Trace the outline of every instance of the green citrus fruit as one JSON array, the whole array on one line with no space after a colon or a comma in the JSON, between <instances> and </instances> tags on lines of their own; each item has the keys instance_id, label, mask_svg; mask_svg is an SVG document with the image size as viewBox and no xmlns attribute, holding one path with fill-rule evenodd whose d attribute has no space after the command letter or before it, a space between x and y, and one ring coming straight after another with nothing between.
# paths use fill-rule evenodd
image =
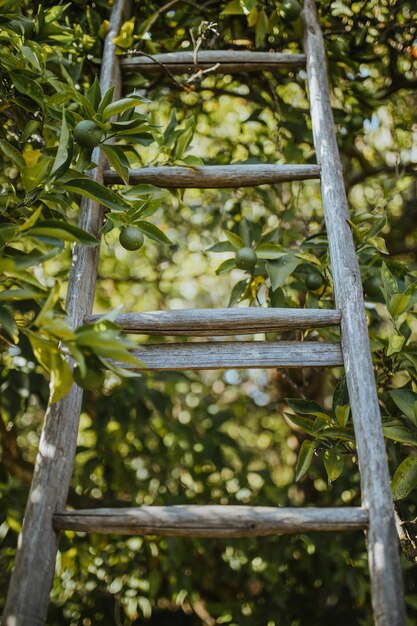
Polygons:
<instances>
[{"instance_id":1,"label":"green citrus fruit","mask_svg":"<svg viewBox=\"0 0 417 626\"><path fill-rule=\"evenodd\" d=\"M102 130L98 127L96 123L90 120L83 120L77 124L74 129L74 139L81 147L86 148L92 149L98 145L101 141L103 134Z\"/></svg>"},{"instance_id":2,"label":"green citrus fruit","mask_svg":"<svg viewBox=\"0 0 417 626\"><path fill-rule=\"evenodd\" d=\"M363 285L365 293L369 296L373 297L377 297L381 295L380 285L381 287L381 285L380 281L377 276L371 276L365 280Z\"/></svg>"},{"instance_id":3,"label":"green citrus fruit","mask_svg":"<svg viewBox=\"0 0 417 626\"><path fill-rule=\"evenodd\" d=\"M73 370L73 377L76 384L86 390L93 390L102 385L104 381L105 377L105 373L103 370L95 369L87 369L83 376L78 366Z\"/></svg>"},{"instance_id":4,"label":"green citrus fruit","mask_svg":"<svg viewBox=\"0 0 417 626\"><path fill-rule=\"evenodd\" d=\"M316 272L311 272L306 276L305 283L308 289L314 291L319 289L323 286L325 281L323 277L320 273Z\"/></svg>"},{"instance_id":5,"label":"green citrus fruit","mask_svg":"<svg viewBox=\"0 0 417 626\"><path fill-rule=\"evenodd\" d=\"M246 247L238 249L235 255L235 263L237 268L249 271L253 271L256 265L257 261L257 256L255 251L252 248Z\"/></svg>"},{"instance_id":6,"label":"green citrus fruit","mask_svg":"<svg viewBox=\"0 0 417 626\"><path fill-rule=\"evenodd\" d=\"M301 12L301 6L298 0L284 0L281 5L280 12L280 16L284 19L288 21L295 21L299 16Z\"/></svg>"},{"instance_id":7,"label":"green citrus fruit","mask_svg":"<svg viewBox=\"0 0 417 626\"><path fill-rule=\"evenodd\" d=\"M137 227L133 226L127 226L122 229L119 236L119 242L126 250L133 251L140 249L144 242L144 237L141 231Z\"/></svg>"}]
</instances>

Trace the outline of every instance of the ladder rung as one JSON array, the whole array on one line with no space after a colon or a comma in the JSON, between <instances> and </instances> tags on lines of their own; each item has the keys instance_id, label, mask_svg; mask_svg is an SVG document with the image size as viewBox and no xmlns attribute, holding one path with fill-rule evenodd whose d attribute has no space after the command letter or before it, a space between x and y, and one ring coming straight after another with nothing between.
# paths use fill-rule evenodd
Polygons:
<instances>
[{"instance_id":1,"label":"ladder rung","mask_svg":"<svg viewBox=\"0 0 417 626\"><path fill-rule=\"evenodd\" d=\"M338 325L341 320L340 310L326 309L250 308L204 309L191 309L119 314L114 321L121 326L126 332L151 335L213 336L239 335L313 328ZM102 316L98 315L93 315L85 318L85 323L92 323L99 320Z\"/></svg>"},{"instance_id":2,"label":"ladder rung","mask_svg":"<svg viewBox=\"0 0 417 626\"><path fill-rule=\"evenodd\" d=\"M126 72L163 73L165 67L172 73L196 73L200 70L206 70L212 68L215 72L228 73L248 72L286 68L293 69L305 67L306 59L305 54L264 52L255 52L228 50L220 51L209 51L205 50L198 53L196 65L193 51L189 51L155 54L151 58L139 55L128 58L121 59L121 67Z\"/></svg>"},{"instance_id":3,"label":"ladder rung","mask_svg":"<svg viewBox=\"0 0 417 626\"><path fill-rule=\"evenodd\" d=\"M55 530L70 530L74 531L134 535L150 535L208 537L226 537L259 536L315 531L334 531L364 529L368 527L368 515L366 510L360 507L296 508L261 507L226 505L176 505L174 506L145 506L137 508L97 509L59 512L54 514L53 521Z\"/></svg>"},{"instance_id":4,"label":"ladder rung","mask_svg":"<svg viewBox=\"0 0 417 626\"><path fill-rule=\"evenodd\" d=\"M330 367L344 365L340 343L309 342L291 341L253 341L249 342L237 341L230 342L219 341L211 342L169 343L143 345L131 352L143 364L135 365L118 361L117 365L133 371L158 370L200 370L258 368L293 367Z\"/></svg>"},{"instance_id":5,"label":"ladder rung","mask_svg":"<svg viewBox=\"0 0 417 626\"><path fill-rule=\"evenodd\" d=\"M150 167L129 170L129 184L147 183L166 188L224 188L245 187L266 184L272 184L282 182L320 178L320 166L315 164L308 165L300 164L235 164L222 166L203 166L195 167L173 166ZM106 170L104 174L104 182L108 184L122 184L123 182L118 173L113 170Z\"/></svg>"}]
</instances>

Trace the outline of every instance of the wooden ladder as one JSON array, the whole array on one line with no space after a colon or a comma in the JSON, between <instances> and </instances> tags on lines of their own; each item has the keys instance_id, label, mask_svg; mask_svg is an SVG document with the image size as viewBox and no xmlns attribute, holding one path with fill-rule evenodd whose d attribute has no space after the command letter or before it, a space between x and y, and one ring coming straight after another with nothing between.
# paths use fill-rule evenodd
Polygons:
<instances>
[{"instance_id":1,"label":"wooden ladder","mask_svg":"<svg viewBox=\"0 0 417 626\"><path fill-rule=\"evenodd\" d=\"M170 187L232 187L320 177L337 310L253 309L194 310L120 315L118 320L127 331L152 334L227 335L338 325L341 329L341 343L293 342L217 342L146 345L136 351L147 370L317 366L328 367L344 364L353 417L361 476L362 507L288 508L235 506L211 506L149 507L66 511L65 506L73 467L83 391L75 384L63 400L48 407L2 624L9 626L38 626L45 623L60 531L67 529L105 533L227 537L361 528L366 530L375 621L378 626L404 626L406 622L397 540L390 490L390 484L368 336L359 268L348 220L348 209L331 108L324 47L314 0L305 0L303 15L305 26L305 55L239 51L199 51L197 68L204 69L218 63L218 71L228 73L307 67L312 125L318 165L239 165L202 167L197 170L179 167L153 167L132 171L130 181ZM159 72L166 66L172 72L195 72L193 53L183 52L155 55L156 61L142 56L118 60L113 42L126 16L126 0L116 0L113 6L109 31L105 42L101 78L102 92L116 84L116 99L121 95L121 72ZM70 322L74 328L91 319L98 263L98 249L75 245L66 305ZM90 200L84 200L80 210L80 226L96 236L103 222L103 208ZM94 174L95 180L107 183L120 182L117 173L107 170L104 155L97 150L93 158L98 164Z\"/></svg>"}]
</instances>

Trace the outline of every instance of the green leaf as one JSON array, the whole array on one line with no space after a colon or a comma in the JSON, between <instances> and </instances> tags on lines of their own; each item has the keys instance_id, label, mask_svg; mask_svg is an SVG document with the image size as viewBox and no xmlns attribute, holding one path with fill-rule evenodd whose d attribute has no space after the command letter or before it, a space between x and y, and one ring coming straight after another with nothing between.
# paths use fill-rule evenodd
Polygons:
<instances>
[{"instance_id":1,"label":"green leaf","mask_svg":"<svg viewBox=\"0 0 417 626\"><path fill-rule=\"evenodd\" d=\"M135 94L134 96L127 97L112 103L108 104L104 109L102 113L104 120L108 120L112 117L132 108L136 107L140 104L145 102L148 103L151 101L147 99Z\"/></svg>"},{"instance_id":2,"label":"green leaf","mask_svg":"<svg viewBox=\"0 0 417 626\"><path fill-rule=\"evenodd\" d=\"M333 411L336 417L338 424L342 427L346 426L347 422L349 418L350 410L350 406L348 390L345 376L337 385L334 392L333 399Z\"/></svg>"},{"instance_id":3,"label":"green leaf","mask_svg":"<svg viewBox=\"0 0 417 626\"><path fill-rule=\"evenodd\" d=\"M407 306L407 309L409 309L416 304L417 304L417 281L415 281L408 286L404 293L404 295L409 297L409 302Z\"/></svg>"},{"instance_id":4,"label":"green leaf","mask_svg":"<svg viewBox=\"0 0 417 626\"><path fill-rule=\"evenodd\" d=\"M26 125L21 135L20 142L24 143L34 134L39 127L41 123L35 120L30 120Z\"/></svg>"},{"instance_id":5,"label":"green leaf","mask_svg":"<svg viewBox=\"0 0 417 626\"><path fill-rule=\"evenodd\" d=\"M245 245L242 239L236 234L230 231L225 230L224 233L230 243L233 247L233 248L238 249L242 248Z\"/></svg>"},{"instance_id":6,"label":"green leaf","mask_svg":"<svg viewBox=\"0 0 417 626\"><path fill-rule=\"evenodd\" d=\"M367 237L375 237L385 226L387 222L387 217L385 213L383 216L375 220L374 224L373 225L370 229L367 234Z\"/></svg>"},{"instance_id":7,"label":"green leaf","mask_svg":"<svg viewBox=\"0 0 417 626\"><path fill-rule=\"evenodd\" d=\"M175 142L174 155L174 159L181 159L188 148L193 138L195 127L195 122L193 118L187 120L185 127L177 131L177 137Z\"/></svg>"},{"instance_id":8,"label":"green leaf","mask_svg":"<svg viewBox=\"0 0 417 626\"><path fill-rule=\"evenodd\" d=\"M204 161L200 158L193 155L188 155L184 157L183 157L182 161L179 162L179 164L197 169L204 165Z\"/></svg>"},{"instance_id":9,"label":"green leaf","mask_svg":"<svg viewBox=\"0 0 417 626\"><path fill-rule=\"evenodd\" d=\"M405 415L417 426L417 393L414 392L408 389L394 389L389 392L390 396L396 405L402 412Z\"/></svg>"},{"instance_id":10,"label":"green leaf","mask_svg":"<svg viewBox=\"0 0 417 626\"><path fill-rule=\"evenodd\" d=\"M102 114L107 105L111 103L112 102L115 90L115 85L113 85L107 90L102 99L97 109L97 114Z\"/></svg>"},{"instance_id":11,"label":"green leaf","mask_svg":"<svg viewBox=\"0 0 417 626\"><path fill-rule=\"evenodd\" d=\"M314 454L315 448L315 443L309 440L305 440L302 444L298 455L295 472L295 481L298 481L308 470L312 460Z\"/></svg>"},{"instance_id":12,"label":"green leaf","mask_svg":"<svg viewBox=\"0 0 417 626\"><path fill-rule=\"evenodd\" d=\"M241 5L239 0L231 0L221 12L220 15L243 15L246 13L245 12Z\"/></svg>"},{"instance_id":13,"label":"green leaf","mask_svg":"<svg viewBox=\"0 0 417 626\"><path fill-rule=\"evenodd\" d=\"M25 95L36 102L40 107L43 111L45 105L46 97L41 86L38 83L22 74L18 74L10 71L10 75L13 81L16 90Z\"/></svg>"},{"instance_id":14,"label":"green leaf","mask_svg":"<svg viewBox=\"0 0 417 626\"><path fill-rule=\"evenodd\" d=\"M320 438L325 439L331 438L329 439L344 440L349 441L353 443L355 440L354 433L352 428L333 427L329 427L324 429L321 433Z\"/></svg>"},{"instance_id":15,"label":"green leaf","mask_svg":"<svg viewBox=\"0 0 417 626\"><path fill-rule=\"evenodd\" d=\"M219 275L226 273L230 271L236 267L234 258L232 259L224 260L216 270L216 274Z\"/></svg>"},{"instance_id":16,"label":"green leaf","mask_svg":"<svg viewBox=\"0 0 417 626\"><path fill-rule=\"evenodd\" d=\"M124 338L118 337L114 330L109 330L99 331L93 327L85 327L77 328L76 335L76 346L90 349L99 357L114 359L135 365L140 364L140 361L130 353L128 349L132 344Z\"/></svg>"},{"instance_id":17,"label":"green leaf","mask_svg":"<svg viewBox=\"0 0 417 626\"><path fill-rule=\"evenodd\" d=\"M261 47L264 45L269 26L269 22L268 17L265 11L261 10L258 15L255 32L255 44L257 48Z\"/></svg>"},{"instance_id":18,"label":"green leaf","mask_svg":"<svg viewBox=\"0 0 417 626\"><path fill-rule=\"evenodd\" d=\"M408 445L417 446L417 437L412 434L409 429L404 426L383 426L383 432L385 437L394 441Z\"/></svg>"},{"instance_id":19,"label":"green leaf","mask_svg":"<svg viewBox=\"0 0 417 626\"><path fill-rule=\"evenodd\" d=\"M285 281L294 271L301 262L301 260L291 254L285 254L275 261L269 261L266 265L268 274L270 278L272 290L274 291L283 285Z\"/></svg>"},{"instance_id":20,"label":"green leaf","mask_svg":"<svg viewBox=\"0 0 417 626\"><path fill-rule=\"evenodd\" d=\"M164 132L163 137L163 144L169 147L175 139L175 134L174 130L177 125L177 120L176 109L174 108L172 112L170 120Z\"/></svg>"},{"instance_id":21,"label":"green leaf","mask_svg":"<svg viewBox=\"0 0 417 626\"><path fill-rule=\"evenodd\" d=\"M98 241L94 236L74 225L67 223L62 220L46 220L39 222L27 231L27 235L32 236L38 236L38 235L50 237L66 241L80 243L87 246L94 246L98 245Z\"/></svg>"},{"instance_id":22,"label":"green leaf","mask_svg":"<svg viewBox=\"0 0 417 626\"><path fill-rule=\"evenodd\" d=\"M255 248L256 253L259 259L268 259L272 260L281 258L286 254L282 251L282 247L280 245L272 243L262 243Z\"/></svg>"},{"instance_id":23,"label":"green leaf","mask_svg":"<svg viewBox=\"0 0 417 626\"><path fill-rule=\"evenodd\" d=\"M335 407L335 416L338 423L341 427L347 426L346 425L349 419L350 413L350 406L349 404L347 405L339 405Z\"/></svg>"},{"instance_id":24,"label":"green leaf","mask_svg":"<svg viewBox=\"0 0 417 626\"><path fill-rule=\"evenodd\" d=\"M25 170L26 164L20 152L13 146L8 142L6 140L0 139L0 150L17 166L19 170Z\"/></svg>"},{"instance_id":25,"label":"green leaf","mask_svg":"<svg viewBox=\"0 0 417 626\"><path fill-rule=\"evenodd\" d=\"M47 176L48 171L52 165L52 157L48 158L41 158L35 166L31 167L25 167L22 173L22 183L25 189L28 193L32 191L41 184L44 183Z\"/></svg>"},{"instance_id":26,"label":"green leaf","mask_svg":"<svg viewBox=\"0 0 417 626\"><path fill-rule=\"evenodd\" d=\"M100 104L101 98L101 93L100 84L97 76L96 76L92 85L86 93L86 96L92 106L94 110L97 110Z\"/></svg>"},{"instance_id":27,"label":"green leaf","mask_svg":"<svg viewBox=\"0 0 417 626\"><path fill-rule=\"evenodd\" d=\"M285 401L290 408L297 413L302 414L312 415L316 417L320 417L324 419L328 422L332 421L331 420L330 416L324 412L321 406L317 403L313 401L301 400L302 399L285 398Z\"/></svg>"},{"instance_id":28,"label":"green leaf","mask_svg":"<svg viewBox=\"0 0 417 626\"><path fill-rule=\"evenodd\" d=\"M218 253L230 252L234 252L236 248L228 241L223 241L225 242L220 242L216 244L215 244L206 250L207 252Z\"/></svg>"},{"instance_id":29,"label":"green leaf","mask_svg":"<svg viewBox=\"0 0 417 626\"><path fill-rule=\"evenodd\" d=\"M74 332L67 323L62 315L58 315L52 311L44 313L40 322L38 318L35 323L40 328L54 337L65 342L69 342L74 340L75 336Z\"/></svg>"},{"instance_id":30,"label":"green leaf","mask_svg":"<svg viewBox=\"0 0 417 626\"><path fill-rule=\"evenodd\" d=\"M163 197L168 195L168 191L155 186L150 184L141 184L133 186L124 193L124 196L129 199L133 199L142 198L147 196L158 197Z\"/></svg>"},{"instance_id":31,"label":"green leaf","mask_svg":"<svg viewBox=\"0 0 417 626\"><path fill-rule=\"evenodd\" d=\"M122 149L114 145L102 144L101 149L106 155L108 159L110 164L116 171L125 183L128 184L129 172L129 162L127 158Z\"/></svg>"},{"instance_id":32,"label":"green leaf","mask_svg":"<svg viewBox=\"0 0 417 626\"><path fill-rule=\"evenodd\" d=\"M374 247L380 252L384 254L389 254L389 252L387 249L386 244L384 238L375 236L373 237L369 237L366 239L366 243L371 245Z\"/></svg>"},{"instance_id":33,"label":"green leaf","mask_svg":"<svg viewBox=\"0 0 417 626\"><path fill-rule=\"evenodd\" d=\"M235 284L231 292L228 307L232 307L240 301L246 289L246 280L242 280Z\"/></svg>"},{"instance_id":34,"label":"green leaf","mask_svg":"<svg viewBox=\"0 0 417 626\"><path fill-rule=\"evenodd\" d=\"M387 298L387 307L390 314L394 317L398 317L409 308L409 304L411 297L405 294L395 293Z\"/></svg>"},{"instance_id":35,"label":"green leaf","mask_svg":"<svg viewBox=\"0 0 417 626\"><path fill-rule=\"evenodd\" d=\"M329 481L335 481L341 474L343 470L344 464L344 457L338 452L333 448L325 451L324 456L324 464L328 477Z\"/></svg>"},{"instance_id":36,"label":"green leaf","mask_svg":"<svg viewBox=\"0 0 417 626\"><path fill-rule=\"evenodd\" d=\"M53 311L55 304L59 298L60 286L57 281L50 291L39 313L35 319L35 324L39 326L42 322L44 316L49 313Z\"/></svg>"},{"instance_id":37,"label":"green leaf","mask_svg":"<svg viewBox=\"0 0 417 626\"><path fill-rule=\"evenodd\" d=\"M0 328L4 329L10 336L16 342L18 338L18 329L15 322L14 318L11 312L4 306L0 306Z\"/></svg>"},{"instance_id":38,"label":"green leaf","mask_svg":"<svg viewBox=\"0 0 417 626\"><path fill-rule=\"evenodd\" d=\"M406 498L417 486L417 456L413 456L405 459L397 468L393 477L391 486L393 499L398 500Z\"/></svg>"},{"instance_id":39,"label":"green leaf","mask_svg":"<svg viewBox=\"0 0 417 626\"><path fill-rule=\"evenodd\" d=\"M18 301L36 299L43 296L43 292L39 290L35 290L27 288L16 288L12 289L7 289L0 292L0 302L13 301Z\"/></svg>"},{"instance_id":40,"label":"green leaf","mask_svg":"<svg viewBox=\"0 0 417 626\"><path fill-rule=\"evenodd\" d=\"M398 285L397 281L385 263L382 263L381 270L381 278L383 283L384 289L384 293L387 300L393 295L399 292Z\"/></svg>"},{"instance_id":41,"label":"green leaf","mask_svg":"<svg viewBox=\"0 0 417 626\"><path fill-rule=\"evenodd\" d=\"M77 100L81 103L85 110L88 116L92 119L96 116L96 112L90 101L87 97L82 94L78 92L75 92L75 96Z\"/></svg>"},{"instance_id":42,"label":"green leaf","mask_svg":"<svg viewBox=\"0 0 417 626\"><path fill-rule=\"evenodd\" d=\"M50 375L50 397L49 402L52 404L58 401L64 397L71 387L73 383L72 374L68 364L62 356L56 344L45 340L37 336L33 333L29 333L29 339L35 356L39 363Z\"/></svg>"},{"instance_id":43,"label":"green leaf","mask_svg":"<svg viewBox=\"0 0 417 626\"><path fill-rule=\"evenodd\" d=\"M250 15L249 14L258 4L258 0L239 0L240 4L244 11L246 15Z\"/></svg>"},{"instance_id":44,"label":"green leaf","mask_svg":"<svg viewBox=\"0 0 417 626\"><path fill-rule=\"evenodd\" d=\"M68 191L86 196L86 197L115 211L124 211L130 207L121 197L114 192L103 185L97 182L87 178L80 178L67 181L64 186Z\"/></svg>"},{"instance_id":45,"label":"green leaf","mask_svg":"<svg viewBox=\"0 0 417 626\"><path fill-rule=\"evenodd\" d=\"M73 381L71 369L66 361L58 351L52 353L50 367L50 385L49 383L50 394L49 403L54 404L63 398L72 387Z\"/></svg>"},{"instance_id":46,"label":"green leaf","mask_svg":"<svg viewBox=\"0 0 417 626\"><path fill-rule=\"evenodd\" d=\"M284 412L285 417L291 422L306 433L312 436L317 436L317 432L318 432L315 428L315 423L309 418L303 418L297 415L292 414Z\"/></svg>"},{"instance_id":47,"label":"green leaf","mask_svg":"<svg viewBox=\"0 0 417 626\"><path fill-rule=\"evenodd\" d=\"M63 110L62 116L60 140L56 156L51 171L51 177L57 178L67 171L71 163L73 156L73 140L68 128L66 120L65 110Z\"/></svg>"},{"instance_id":48,"label":"green leaf","mask_svg":"<svg viewBox=\"0 0 417 626\"><path fill-rule=\"evenodd\" d=\"M391 356L393 354L400 352L401 349L405 341L405 337L401 335L395 334L397 335L392 335L389 337L387 351L387 356Z\"/></svg>"},{"instance_id":49,"label":"green leaf","mask_svg":"<svg viewBox=\"0 0 417 626\"><path fill-rule=\"evenodd\" d=\"M161 230L151 223L141 220L133 223L138 228L150 239L162 244L168 244L172 245L171 241Z\"/></svg>"},{"instance_id":50,"label":"green leaf","mask_svg":"<svg viewBox=\"0 0 417 626\"><path fill-rule=\"evenodd\" d=\"M17 228L17 231L21 233L27 230L33 226L37 221L41 215L42 213L43 207L40 207L34 211L30 218L29 218Z\"/></svg>"}]
</instances>

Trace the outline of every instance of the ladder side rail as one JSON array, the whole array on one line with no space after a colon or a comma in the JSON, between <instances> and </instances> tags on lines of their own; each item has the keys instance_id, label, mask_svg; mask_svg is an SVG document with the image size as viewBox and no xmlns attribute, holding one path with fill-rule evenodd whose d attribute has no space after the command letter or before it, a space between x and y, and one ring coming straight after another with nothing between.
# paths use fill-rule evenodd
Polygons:
<instances>
[{"instance_id":1,"label":"ladder side rail","mask_svg":"<svg viewBox=\"0 0 417 626\"><path fill-rule=\"evenodd\" d=\"M390 482L372 361L359 267L352 235L347 221L349 216L341 162L337 145L330 99L324 44L314 0L305 0L304 6L305 38L305 50L307 58L307 75L314 143L318 162L321 166L321 186L337 309L342 311L341 330L341 339L359 459L363 505L369 511L368 553L375 618L377 626L404 626L406 621L398 547L390 488Z\"/></svg>"},{"instance_id":2,"label":"ladder side rail","mask_svg":"<svg viewBox=\"0 0 417 626\"><path fill-rule=\"evenodd\" d=\"M82 389L74 384L68 394L59 402L48 407L43 427L31 486L26 507L24 520L2 620L3 626L42 626L46 620L50 591L53 582L59 535L53 528L52 518L55 511L64 508L69 488L75 456L82 399ZM99 254L99 246L92 248L74 245L73 258L68 286L66 308L70 325L74 328L83 323L84 317L92 312ZM120 96L121 83L113 40L119 32L127 0L116 0L112 10L109 29L104 45L100 83L102 91L107 90L112 84L116 84L116 97ZM96 236L103 223L103 209L96 203L89 200L83 200L80 207L79 226ZM98 165L91 176L101 182L106 164L103 156L97 148L92 158Z\"/></svg>"}]
</instances>

